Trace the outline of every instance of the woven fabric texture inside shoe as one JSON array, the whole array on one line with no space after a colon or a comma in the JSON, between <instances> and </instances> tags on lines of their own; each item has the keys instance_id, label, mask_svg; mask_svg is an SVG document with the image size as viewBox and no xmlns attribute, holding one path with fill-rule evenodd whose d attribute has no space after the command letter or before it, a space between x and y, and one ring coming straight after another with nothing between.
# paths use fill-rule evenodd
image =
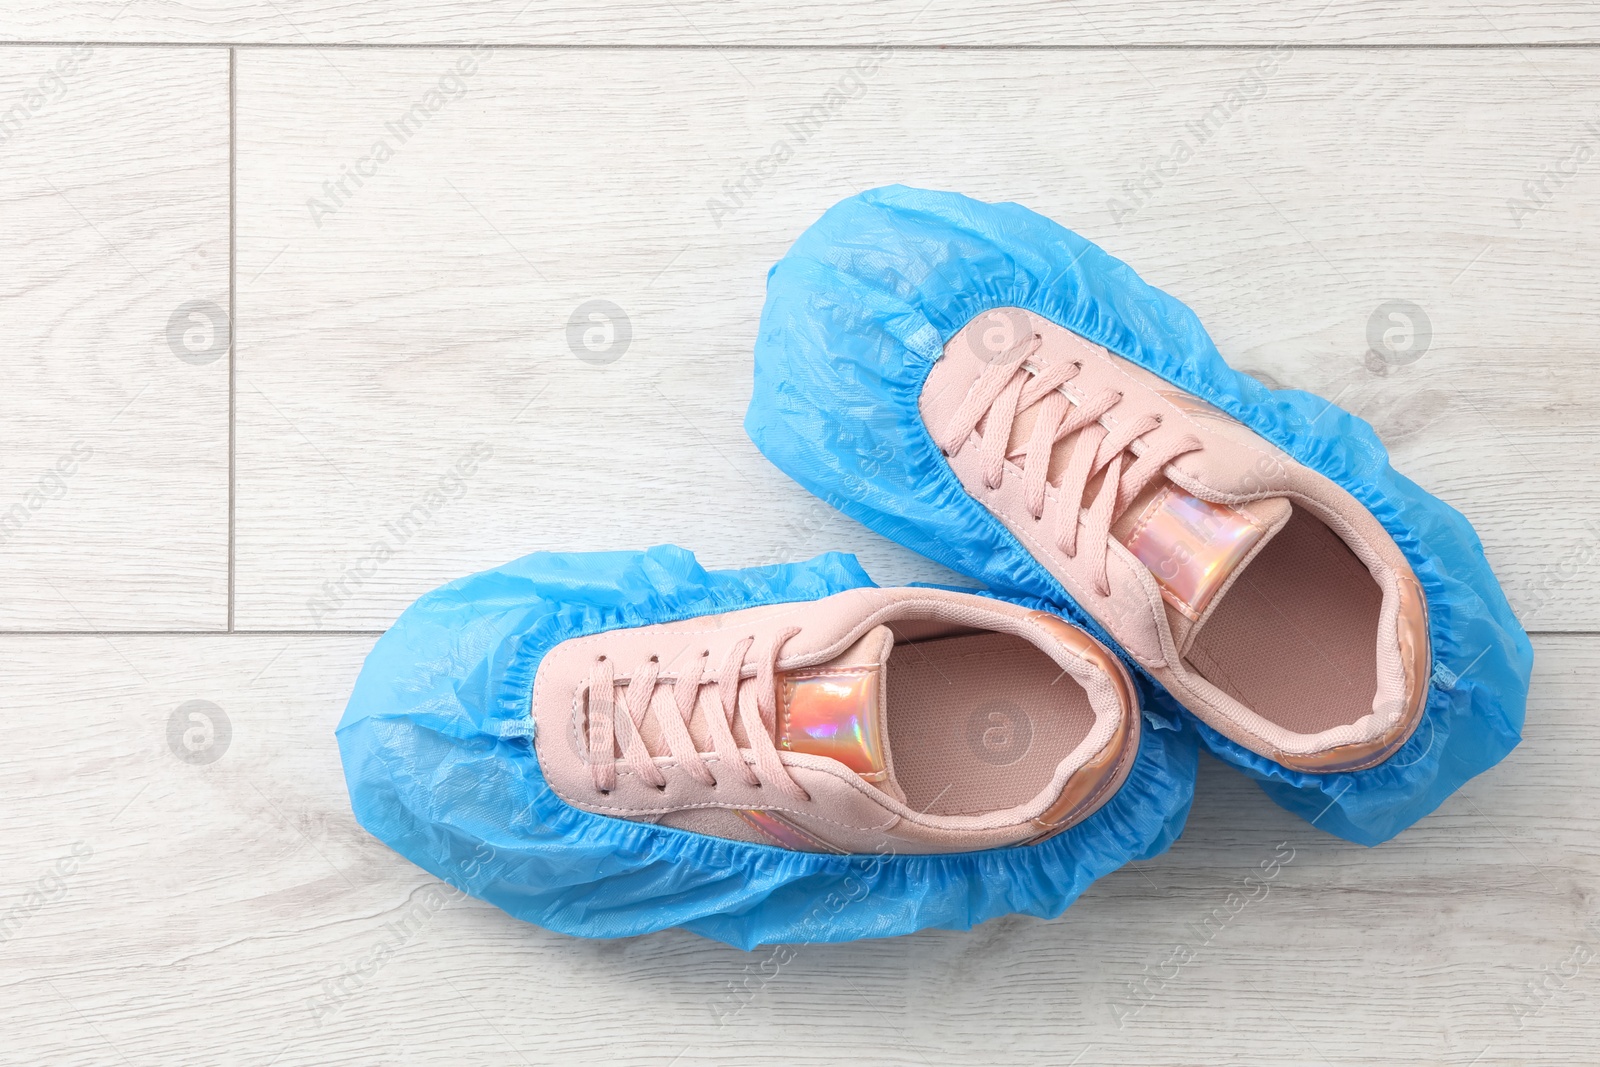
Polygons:
<instances>
[{"instance_id":1,"label":"woven fabric texture inside shoe","mask_svg":"<svg viewBox=\"0 0 1600 1067\"><path fill-rule=\"evenodd\" d=\"M896 775L911 808L933 815L977 815L1010 808L1032 799L1048 785L1058 765L1088 734L1095 720L1086 692L1045 653L1026 640L997 632L896 645L888 662L888 726Z\"/></svg>"},{"instance_id":2,"label":"woven fabric texture inside shoe","mask_svg":"<svg viewBox=\"0 0 1600 1067\"><path fill-rule=\"evenodd\" d=\"M1372 712L1377 686L1376 647L1382 593L1368 569L1332 531L1310 513L1296 508L1287 525L1240 575L1198 633L1185 658L1196 672L1261 716L1293 733L1312 734L1354 722Z\"/></svg>"}]
</instances>

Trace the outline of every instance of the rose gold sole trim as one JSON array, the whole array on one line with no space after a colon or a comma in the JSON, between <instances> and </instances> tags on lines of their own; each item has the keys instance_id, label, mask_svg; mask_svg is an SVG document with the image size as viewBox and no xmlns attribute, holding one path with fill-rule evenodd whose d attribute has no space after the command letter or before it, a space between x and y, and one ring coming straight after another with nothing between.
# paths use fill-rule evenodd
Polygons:
<instances>
[{"instance_id":1,"label":"rose gold sole trim","mask_svg":"<svg viewBox=\"0 0 1600 1067\"><path fill-rule=\"evenodd\" d=\"M1125 781L1136 759L1141 733L1140 711L1135 689L1121 662L1089 635L1056 616L1035 610L1027 618L1050 632L1059 642L1111 678L1118 696L1122 719L1112 737L1101 751L1073 775L1055 803L1032 822L1041 834L1021 843L1030 845L1040 843L1077 824L1097 810Z\"/></svg>"}]
</instances>

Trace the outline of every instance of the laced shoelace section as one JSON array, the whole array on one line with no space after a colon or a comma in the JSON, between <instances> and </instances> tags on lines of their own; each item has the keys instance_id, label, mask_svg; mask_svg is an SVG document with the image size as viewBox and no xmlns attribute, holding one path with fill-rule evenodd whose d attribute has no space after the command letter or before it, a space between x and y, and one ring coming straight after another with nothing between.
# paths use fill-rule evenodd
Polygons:
<instances>
[{"instance_id":1,"label":"laced shoelace section","mask_svg":"<svg viewBox=\"0 0 1600 1067\"><path fill-rule=\"evenodd\" d=\"M986 424L979 449L984 483L990 490L1000 487L1007 458L1020 456L1025 501L1035 522L1041 520L1046 500L1047 476L1054 444L1073 434L1079 434L1057 488L1059 499L1052 538L1069 559L1084 551L1096 593L1107 597L1110 591L1106 571L1111 525L1174 458L1203 448L1199 439L1189 434L1152 447L1141 441L1142 452L1133 453L1133 443L1162 424L1159 415L1145 414L1109 429L1100 422L1124 397L1113 389L1074 403L1060 388L1081 373L1082 362L1066 362L1040 367L1028 362L1042 346L1042 336L1035 334L1004 354L981 373L936 444L950 457L959 454L981 422ZM1039 404L1039 416L1019 453L1007 451L1017 414ZM1103 471L1105 478L1085 514L1082 510L1088 484Z\"/></svg>"},{"instance_id":2,"label":"laced shoelace section","mask_svg":"<svg viewBox=\"0 0 1600 1067\"><path fill-rule=\"evenodd\" d=\"M745 663L756 638L742 638L730 651L716 674L709 672L709 653L703 653L674 678L661 678L659 657L653 657L623 683L617 683L611 659L599 656L579 694L587 693L589 754L595 790L608 794L617 783L617 746L633 772L656 789L665 789L667 780L642 738L641 729L658 685L672 687L676 712L656 716L670 754L688 774L704 785L715 787L719 782L688 731L703 686L715 685L720 701L704 715L721 774L750 787L773 786L791 800L807 801L811 798L784 766L773 739L776 727L776 664L781 647L800 630L792 627L781 631L763 655L756 659L754 679L744 679ZM754 768L747 762L731 731L737 715L754 756Z\"/></svg>"}]
</instances>

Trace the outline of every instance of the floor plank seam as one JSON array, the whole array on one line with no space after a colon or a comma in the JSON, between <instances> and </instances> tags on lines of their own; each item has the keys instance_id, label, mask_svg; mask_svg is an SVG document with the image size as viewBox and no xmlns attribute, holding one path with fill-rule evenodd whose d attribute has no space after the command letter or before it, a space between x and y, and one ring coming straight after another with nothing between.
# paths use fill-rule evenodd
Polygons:
<instances>
[{"instance_id":1,"label":"floor plank seam","mask_svg":"<svg viewBox=\"0 0 1600 1067\"><path fill-rule=\"evenodd\" d=\"M229 160L229 248L228 259L229 281L228 332L228 400L227 463L228 467L227 506L227 602L226 625L229 632L235 630L236 582L236 412L237 232L237 97L236 50L230 47L228 58Z\"/></svg>"},{"instance_id":2,"label":"floor plank seam","mask_svg":"<svg viewBox=\"0 0 1600 1067\"><path fill-rule=\"evenodd\" d=\"M179 629L121 630L0 629L0 637L21 636L84 636L88 637L125 636L301 636L315 637L338 636L382 636L388 629L351 629L335 630L307 629L246 629L233 628L209 630ZM1577 637L1600 636L1600 629L1587 630L1534 630L1526 631L1530 638Z\"/></svg>"},{"instance_id":3,"label":"floor plank seam","mask_svg":"<svg viewBox=\"0 0 1600 1067\"><path fill-rule=\"evenodd\" d=\"M236 629L228 630L59 630L0 630L0 637L32 637L51 636L94 637L243 636L270 636L274 637L293 636L316 637L380 636L388 631L383 629L363 630L247 630Z\"/></svg>"},{"instance_id":4,"label":"floor plank seam","mask_svg":"<svg viewBox=\"0 0 1600 1067\"><path fill-rule=\"evenodd\" d=\"M831 52L856 52L876 48L880 40L845 43L826 42L783 44L735 42L720 44L668 43L519 42L515 43L469 40L379 43L367 42L329 42L131 41L79 40L0 41L0 47L35 48L77 47L260 50L420 50L465 49L491 43L497 51L528 51ZM1600 41L1484 42L1318 42L1283 40L1192 44L1172 43L1131 43L1104 45L1065 43L961 44L889 42L896 51L939 53L1006 52L1228 52L1265 50L1287 45L1302 51L1579 51L1600 49Z\"/></svg>"}]
</instances>

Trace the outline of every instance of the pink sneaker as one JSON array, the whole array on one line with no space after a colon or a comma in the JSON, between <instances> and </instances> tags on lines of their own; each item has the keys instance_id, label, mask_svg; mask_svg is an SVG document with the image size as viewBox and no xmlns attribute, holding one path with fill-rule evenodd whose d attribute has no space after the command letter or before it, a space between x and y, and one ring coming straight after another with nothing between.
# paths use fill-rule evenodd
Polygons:
<instances>
[{"instance_id":1,"label":"pink sneaker","mask_svg":"<svg viewBox=\"0 0 1600 1067\"><path fill-rule=\"evenodd\" d=\"M535 675L532 700L536 755L546 782L565 803L588 812L742 841L831 853L946 853L1037 843L1082 821L1118 791L1139 749L1139 712L1133 687L1116 657L1081 630L1052 615L985 597L942 590L860 588L808 602L754 608L567 639L546 652Z\"/></svg>"},{"instance_id":2,"label":"pink sneaker","mask_svg":"<svg viewBox=\"0 0 1600 1067\"><path fill-rule=\"evenodd\" d=\"M1035 314L1001 307L977 317L947 342L920 395L921 418L964 488L999 520L1132 657L1202 721L1246 748L1297 771L1322 772L1359 770L1384 760L1412 735L1424 708L1431 668L1426 602L1405 556L1381 524L1349 493L1215 408L1129 361Z\"/></svg>"}]
</instances>

